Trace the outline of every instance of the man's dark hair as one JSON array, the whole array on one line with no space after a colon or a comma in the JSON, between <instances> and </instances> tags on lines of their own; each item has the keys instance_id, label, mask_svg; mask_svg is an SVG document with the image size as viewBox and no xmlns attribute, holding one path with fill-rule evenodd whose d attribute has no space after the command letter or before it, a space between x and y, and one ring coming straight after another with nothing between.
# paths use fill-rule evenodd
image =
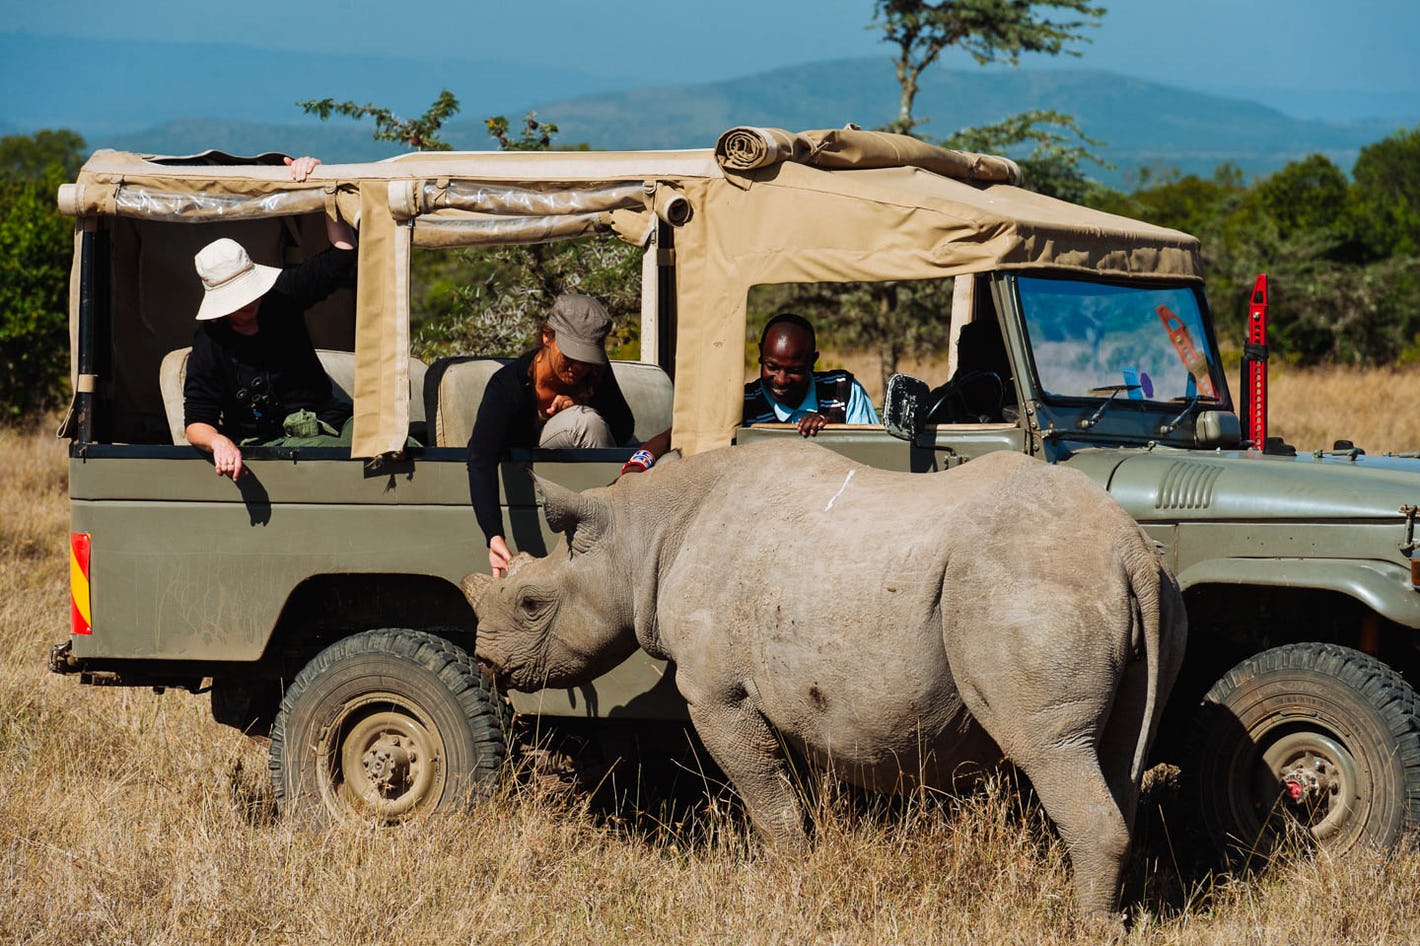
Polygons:
<instances>
[{"instance_id":1,"label":"man's dark hair","mask_svg":"<svg viewBox=\"0 0 1420 946\"><path fill-rule=\"evenodd\" d=\"M767 336L772 328L780 324L789 324L800 328L807 332L809 337L811 350L817 351L815 330L810 322L802 316L795 313L783 312L772 316L765 325L759 340L759 350L762 352Z\"/></svg>"}]
</instances>

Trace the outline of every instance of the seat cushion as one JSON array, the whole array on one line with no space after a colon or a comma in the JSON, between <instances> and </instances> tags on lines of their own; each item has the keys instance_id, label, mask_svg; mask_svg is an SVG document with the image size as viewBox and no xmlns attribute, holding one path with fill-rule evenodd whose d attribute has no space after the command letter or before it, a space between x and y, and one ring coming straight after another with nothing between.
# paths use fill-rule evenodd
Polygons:
<instances>
[{"instance_id":1,"label":"seat cushion","mask_svg":"<svg viewBox=\"0 0 1420 946\"><path fill-rule=\"evenodd\" d=\"M438 360L431 365L426 376L426 416L431 419L434 444L438 446L464 446L468 442L486 384L495 372L513 359L458 356ZM639 362L614 361L611 368L633 414L635 440L643 441L667 429L671 425L673 389L668 374L658 366Z\"/></svg>"},{"instance_id":2,"label":"seat cushion","mask_svg":"<svg viewBox=\"0 0 1420 946\"><path fill-rule=\"evenodd\" d=\"M171 350L161 361L159 383L173 444L186 444L183 395L187 360L192 347ZM345 351L317 349L317 354L335 389L335 396L348 402L352 401L354 366L354 353ZM423 392L428 365L412 356L409 360L410 389L412 393L409 410L411 429L422 429L426 419Z\"/></svg>"}]
</instances>

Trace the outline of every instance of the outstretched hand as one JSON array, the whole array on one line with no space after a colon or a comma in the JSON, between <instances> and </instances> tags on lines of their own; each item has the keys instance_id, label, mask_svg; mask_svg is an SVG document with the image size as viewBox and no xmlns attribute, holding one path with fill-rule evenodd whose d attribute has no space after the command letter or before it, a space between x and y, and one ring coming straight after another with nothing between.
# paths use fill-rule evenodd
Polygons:
<instances>
[{"instance_id":1,"label":"outstretched hand","mask_svg":"<svg viewBox=\"0 0 1420 946\"><path fill-rule=\"evenodd\" d=\"M299 183L305 181L309 175L321 162L317 157L303 156L295 159L288 157L283 158L284 162L291 170L292 180Z\"/></svg>"},{"instance_id":2,"label":"outstretched hand","mask_svg":"<svg viewBox=\"0 0 1420 946\"><path fill-rule=\"evenodd\" d=\"M212 444L212 451L215 470L218 475L230 477L235 482L244 472L241 451L228 437L222 436L215 439Z\"/></svg>"},{"instance_id":3,"label":"outstretched hand","mask_svg":"<svg viewBox=\"0 0 1420 946\"><path fill-rule=\"evenodd\" d=\"M808 412L797 421L798 432L805 437L813 437L824 427L827 421L823 415L816 412Z\"/></svg>"},{"instance_id":4,"label":"outstretched hand","mask_svg":"<svg viewBox=\"0 0 1420 946\"><path fill-rule=\"evenodd\" d=\"M511 554L503 536L493 536L489 543L488 553L491 572L494 578L501 578L507 575L511 558Z\"/></svg>"}]
</instances>

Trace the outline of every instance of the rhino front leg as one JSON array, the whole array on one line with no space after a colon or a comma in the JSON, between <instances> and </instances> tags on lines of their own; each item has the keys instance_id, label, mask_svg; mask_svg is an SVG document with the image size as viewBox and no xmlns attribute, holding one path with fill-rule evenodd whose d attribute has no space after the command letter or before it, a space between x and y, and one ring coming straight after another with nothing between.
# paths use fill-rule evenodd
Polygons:
<instances>
[{"instance_id":1,"label":"rhino front leg","mask_svg":"<svg viewBox=\"0 0 1420 946\"><path fill-rule=\"evenodd\" d=\"M735 703L693 703L689 708L691 718L702 741L716 762L729 778L742 799L755 826L776 847L789 852L799 852L807 849L808 841L802 808L779 737L756 707L744 698Z\"/></svg>"}]
</instances>

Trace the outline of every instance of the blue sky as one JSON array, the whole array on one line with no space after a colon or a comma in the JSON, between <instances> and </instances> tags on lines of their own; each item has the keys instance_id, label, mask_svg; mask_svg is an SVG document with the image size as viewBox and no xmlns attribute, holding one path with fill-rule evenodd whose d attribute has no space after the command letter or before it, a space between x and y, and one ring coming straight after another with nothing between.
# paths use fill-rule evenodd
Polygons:
<instances>
[{"instance_id":1,"label":"blue sky","mask_svg":"<svg viewBox=\"0 0 1420 946\"><path fill-rule=\"evenodd\" d=\"M646 86L697 82L749 74L776 65L850 56L886 55L887 49L870 28L872 0L718 0L714 3L673 0L535 0L453 3L424 0L246 0L217 4L193 0L65 0L56 4L0 0L0 30L62 36L239 43L275 49L336 51L391 56L552 63L590 73L633 77ZM1023 65L1070 65L1111 70L1197 89L1252 98L1302 117L1355 118L1416 112L1420 96L1420 3L1415 0L1190 0L1103 0L1109 12L1079 61L1040 59ZM962 55L945 63L964 68L970 61Z\"/></svg>"}]
</instances>

